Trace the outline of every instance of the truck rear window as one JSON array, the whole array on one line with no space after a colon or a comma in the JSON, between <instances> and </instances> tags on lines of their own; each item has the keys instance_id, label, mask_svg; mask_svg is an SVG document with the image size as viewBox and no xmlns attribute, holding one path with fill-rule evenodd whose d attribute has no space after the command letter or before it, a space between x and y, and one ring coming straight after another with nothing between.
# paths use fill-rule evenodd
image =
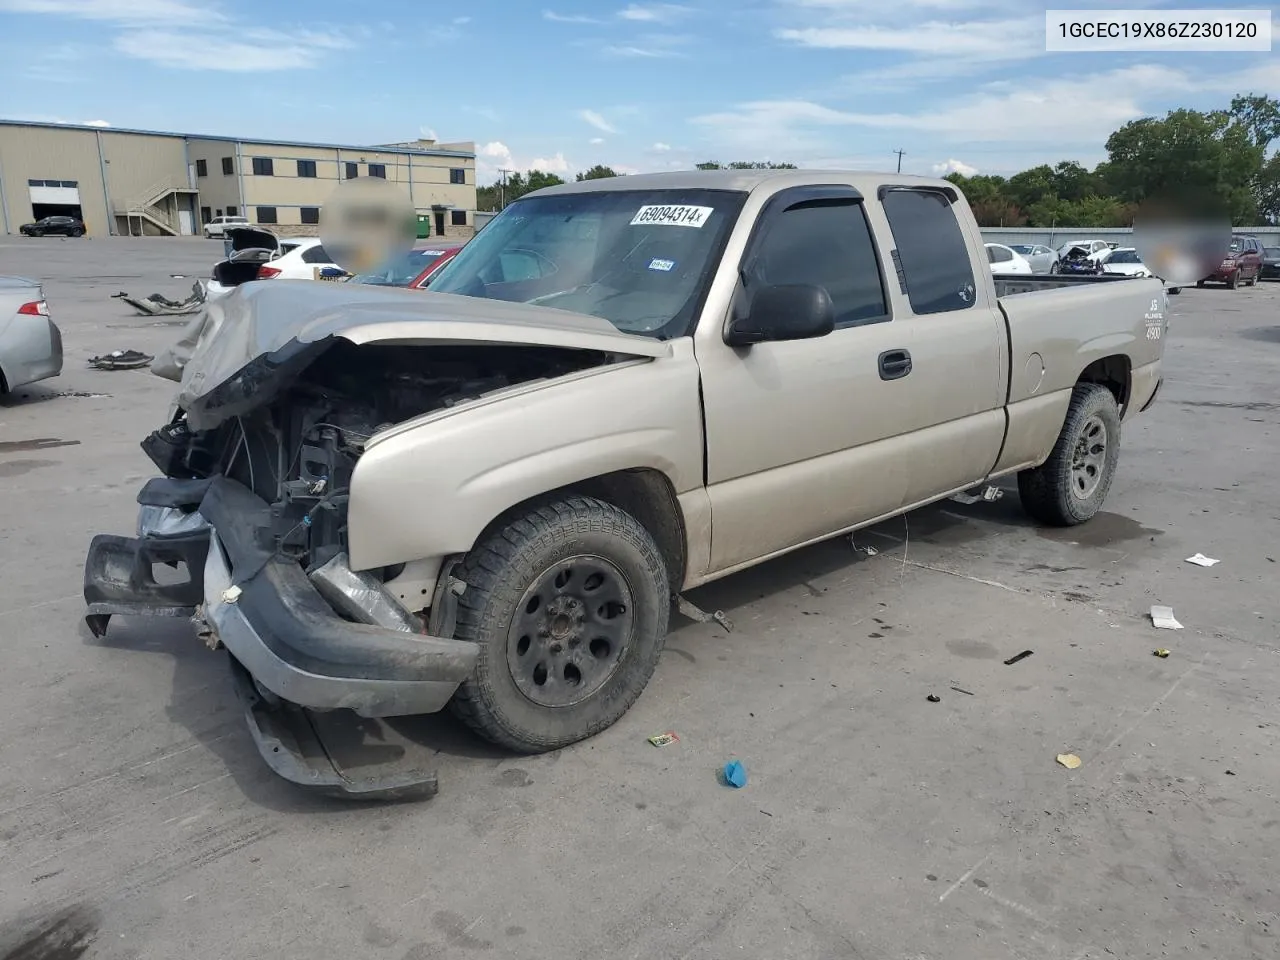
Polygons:
<instances>
[{"instance_id":1,"label":"truck rear window","mask_svg":"<svg viewBox=\"0 0 1280 960\"><path fill-rule=\"evenodd\" d=\"M893 188L884 195L882 202L893 235L898 263L911 307L916 314L928 314L958 310L974 306L975 284L968 249L950 199L940 191L903 188Z\"/></svg>"}]
</instances>

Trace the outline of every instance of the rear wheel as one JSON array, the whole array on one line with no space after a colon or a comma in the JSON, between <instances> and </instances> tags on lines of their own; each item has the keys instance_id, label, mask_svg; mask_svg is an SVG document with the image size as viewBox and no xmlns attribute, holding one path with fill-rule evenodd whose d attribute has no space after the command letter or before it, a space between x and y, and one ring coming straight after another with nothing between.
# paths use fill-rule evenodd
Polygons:
<instances>
[{"instance_id":1,"label":"rear wheel","mask_svg":"<svg viewBox=\"0 0 1280 960\"><path fill-rule=\"evenodd\" d=\"M595 498L572 496L534 508L490 534L469 553L457 575L468 585L459 600L457 638L478 644L481 652L474 675L461 685L453 701L454 712L485 738L520 753L536 753L560 748L605 730L624 714L645 688L658 662L668 626L670 590L664 561L650 534L630 514Z\"/></svg>"},{"instance_id":2,"label":"rear wheel","mask_svg":"<svg viewBox=\"0 0 1280 960\"><path fill-rule=\"evenodd\" d=\"M81 228L75 228L70 231L70 236L75 237L80 237L84 236L85 231Z\"/></svg>"},{"instance_id":3,"label":"rear wheel","mask_svg":"<svg viewBox=\"0 0 1280 960\"><path fill-rule=\"evenodd\" d=\"M1072 526L1089 520L1101 509L1113 480L1118 461L1120 434L1120 416L1115 396L1105 387L1097 384L1081 383L1074 388L1067 416L1057 441L1048 459L1041 466L1018 473L1019 494L1024 508L1035 520L1054 526Z\"/></svg>"}]
</instances>

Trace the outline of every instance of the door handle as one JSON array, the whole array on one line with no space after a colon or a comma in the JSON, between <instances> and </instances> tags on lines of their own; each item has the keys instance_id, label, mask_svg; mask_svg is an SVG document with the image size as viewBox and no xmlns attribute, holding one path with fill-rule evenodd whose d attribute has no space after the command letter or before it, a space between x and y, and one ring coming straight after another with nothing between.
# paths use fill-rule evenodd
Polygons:
<instances>
[{"instance_id":1,"label":"door handle","mask_svg":"<svg viewBox=\"0 0 1280 960\"><path fill-rule=\"evenodd\" d=\"M884 352L879 355L878 361L879 375L882 380L893 380L907 376L912 370L912 360L909 352L903 348Z\"/></svg>"}]
</instances>

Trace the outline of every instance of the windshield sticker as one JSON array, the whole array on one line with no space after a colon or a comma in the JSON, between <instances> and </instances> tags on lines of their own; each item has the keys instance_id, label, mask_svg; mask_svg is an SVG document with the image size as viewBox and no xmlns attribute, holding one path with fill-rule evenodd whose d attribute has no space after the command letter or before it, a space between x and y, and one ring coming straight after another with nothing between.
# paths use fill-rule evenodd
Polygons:
<instances>
[{"instance_id":1,"label":"windshield sticker","mask_svg":"<svg viewBox=\"0 0 1280 960\"><path fill-rule=\"evenodd\" d=\"M669 225L701 228L715 210L711 207L679 205L647 205L640 208L631 221L631 225Z\"/></svg>"},{"instance_id":2,"label":"windshield sticker","mask_svg":"<svg viewBox=\"0 0 1280 960\"><path fill-rule=\"evenodd\" d=\"M649 270L665 272L671 271L675 265L675 261L667 259L654 258L649 262L648 267Z\"/></svg>"}]
</instances>

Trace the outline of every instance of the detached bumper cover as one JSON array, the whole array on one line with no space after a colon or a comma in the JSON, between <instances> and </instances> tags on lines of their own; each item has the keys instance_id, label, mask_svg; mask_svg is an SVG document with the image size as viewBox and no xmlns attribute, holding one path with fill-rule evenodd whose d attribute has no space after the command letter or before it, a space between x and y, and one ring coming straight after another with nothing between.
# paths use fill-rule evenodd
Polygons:
<instances>
[{"instance_id":1,"label":"detached bumper cover","mask_svg":"<svg viewBox=\"0 0 1280 960\"><path fill-rule=\"evenodd\" d=\"M138 539L100 534L91 543L85 570L86 621L96 635L103 635L112 614L193 617L202 605L204 621L233 658L250 728L265 760L283 777L305 785L373 799L434 792L434 778L389 771L384 777L370 769L358 783L324 760L324 751L306 746L318 736L307 733L304 708L323 711L349 709L369 719L440 711L475 666L479 651L474 644L346 620L324 599L296 561L278 556L270 535L270 506L242 485L220 476L208 481L152 480L139 495L142 512ZM189 579L173 584L156 582L156 563L185 564Z\"/></svg>"}]
</instances>

